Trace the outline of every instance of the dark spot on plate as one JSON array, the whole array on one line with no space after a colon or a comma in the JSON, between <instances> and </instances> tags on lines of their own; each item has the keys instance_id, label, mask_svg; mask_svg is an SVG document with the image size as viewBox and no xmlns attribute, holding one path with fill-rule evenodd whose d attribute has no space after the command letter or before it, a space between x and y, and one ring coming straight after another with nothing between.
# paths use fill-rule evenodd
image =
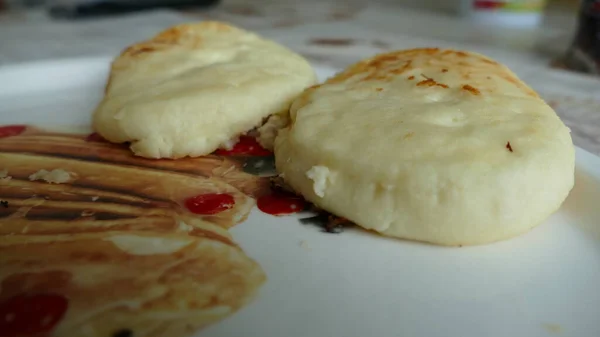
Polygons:
<instances>
[{"instance_id":1,"label":"dark spot on plate","mask_svg":"<svg viewBox=\"0 0 600 337\"><path fill-rule=\"evenodd\" d=\"M352 224L345 219L334 216L324 212L314 216L298 220L305 225L313 225L322 228L322 231L327 233L338 234L343 232L345 227Z\"/></svg>"},{"instance_id":2,"label":"dark spot on plate","mask_svg":"<svg viewBox=\"0 0 600 337\"><path fill-rule=\"evenodd\" d=\"M272 176L276 175L274 156L264 156L262 157L244 157L242 167L244 172L250 174L257 176Z\"/></svg>"}]
</instances>

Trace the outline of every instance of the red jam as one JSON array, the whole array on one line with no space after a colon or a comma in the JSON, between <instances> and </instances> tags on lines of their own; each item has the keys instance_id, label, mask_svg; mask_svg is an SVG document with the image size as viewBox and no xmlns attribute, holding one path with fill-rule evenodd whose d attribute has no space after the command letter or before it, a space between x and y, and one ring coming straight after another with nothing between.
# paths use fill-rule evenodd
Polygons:
<instances>
[{"instance_id":1,"label":"red jam","mask_svg":"<svg viewBox=\"0 0 600 337\"><path fill-rule=\"evenodd\" d=\"M265 213L277 216L296 213L305 209L305 203L304 199L291 193L277 192L260 197L257 201L257 205L260 210Z\"/></svg>"},{"instance_id":2,"label":"red jam","mask_svg":"<svg viewBox=\"0 0 600 337\"><path fill-rule=\"evenodd\" d=\"M189 211L196 214L205 215L210 215L219 213L230 209L234 207L235 203L235 199L230 194L212 193L210 194L204 194L192 197L185 200L185 205Z\"/></svg>"},{"instance_id":3,"label":"red jam","mask_svg":"<svg viewBox=\"0 0 600 337\"><path fill-rule=\"evenodd\" d=\"M0 138L4 138L18 135L25 131L27 127L24 125L9 125L7 126L1 126L0 129Z\"/></svg>"},{"instance_id":4,"label":"red jam","mask_svg":"<svg viewBox=\"0 0 600 337\"><path fill-rule=\"evenodd\" d=\"M217 155L228 156L269 156L273 154L264 148L257 142L255 138L247 136L241 136L238 142L234 146L231 150L218 149L213 153Z\"/></svg>"},{"instance_id":5,"label":"red jam","mask_svg":"<svg viewBox=\"0 0 600 337\"><path fill-rule=\"evenodd\" d=\"M86 141L91 142L105 142L106 140L101 136L98 133L94 132L86 137Z\"/></svg>"},{"instance_id":6,"label":"red jam","mask_svg":"<svg viewBox=\"0 0 600 337\"><path fill-rule=\"evenodd\" d=\"M51 331L61 320L68 308L68 301L64 296L53 294L39 294L35 295L19 295L8 299L0 304L0 337L13 337L27 335L38 334Z\"/></svg>"}]
</instances>

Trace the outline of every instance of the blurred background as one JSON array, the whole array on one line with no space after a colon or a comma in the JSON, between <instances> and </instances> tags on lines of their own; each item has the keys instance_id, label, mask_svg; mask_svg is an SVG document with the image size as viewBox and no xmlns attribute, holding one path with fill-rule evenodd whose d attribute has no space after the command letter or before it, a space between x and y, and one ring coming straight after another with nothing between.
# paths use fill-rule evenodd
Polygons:
<instances>
[{"instance_id":1,"label":"blurred background","mask_svg":"<svg viewBox=\"0 0 600 337\"><path fill-rule=\"evenodd\" d=\"M272 39L300 53L315 65L342 68L363 58L387 51L420 47L458 48L485 54L507 65L521 78L541 94L571 129L576 144L600 156L600 0L311 0L0 0L0 68L34 61L59 60L68 61L77 58L100 58L107 66L112 58L128 45L151 37L167 27L186 22L205 20L225 21Z\"/></svg>"},{"instance_id":2,"label":"blurred background","mask_svg":"<svg viewBox=\"0 0 600 337\"><path fill-rule=\"evenodd\" d=\"M355 31L355 35L365 34L364 30L371 30L374 35L396 35L396 41L380 41L380 47L411 45L410 37L438 40L450 43L465 43L539 54L545 62L552 62L556 66L565 66L560 61L566 54L576 33L580 0L351 0L345 1L325 0L56 0L0 0L0 63L25 61L33 59L104 54L113 54L125 45L144 38L169 25L193 20L214 19L229 21L245 28L274 35L285 44L298 44L296 27L305 25L304 34L315 35L316 24L339 23L328 27L321 25L320 35L328 35L329 44L341 44L340 40L349 39L348 33ZM310 46L297 46L308 54L317 52ZM276 29L280 32L288 30L290 34L268 32ZM352 24L353 28L348 31L343 23ZM341 58L337 64L350 62ZM591 72L576 66L570 68ZM353 47L357 48L357 41L353 41ZM362 33L357 31L359 26L363 28Z\"/></svg>"},{"instance_id":3,"label":"blurred background","mask_svg":"<svg viewBox=\"0 0 600 337\"><path fill-rule=\"evenodd\" d=\"M137 0L0 0L0 64L57 58L106 55L113 55L128 44L144 39L169 26L183 22L210 19L227 21L270 37L295 49L313 61L328 62L337 67L343 66L361 57L385 50L436 45L443 47L460 47L491 53L493 57L508 51L520 54L522 59L597 76L600 55L595 55L600 34L600 26L595 20L600 11L600 1L588 0L348 0ZM597 12L587 13L581 8L592 8Z\"/></svg>"}]
</instances>

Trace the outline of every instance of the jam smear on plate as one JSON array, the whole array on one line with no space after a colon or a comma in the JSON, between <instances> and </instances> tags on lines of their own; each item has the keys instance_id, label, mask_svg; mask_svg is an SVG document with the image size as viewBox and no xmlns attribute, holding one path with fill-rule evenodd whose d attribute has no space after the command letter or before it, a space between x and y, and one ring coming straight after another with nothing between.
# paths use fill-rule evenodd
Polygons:
<instances>
[{"instance_id":1,"label":"jam smear on plate","mask_svg":"<svg viewBox=\"0 0 600 337\"><path fill-rule=\"evenodd\" d=\"M265 149L258 143L254 137L246 136L241 136L238 142L234 146L231 150L218 149L213 153L217 155L228 156L269 156L273 153Z\"/></svg>"},{"instance_id":2,"label":"jam smear on plate","mask_svg":"<svg viewBox=\"0 0 600 337\"><path fill-rule=\"evenodd\" d=\"M192 197L185 200L185 205L187 209L191 212L195 214L206 215L210 215L215 214L231 209L235 204L235 200L232 195L224 193L211 193L207 194L203 194Z\"/></svg>"},{"instance_id":3,"label":"jam smear on plate","mask_svg":"<svg viewBox=\"0 0 600 337\"><path fill-rule=\"evenodd\" d=\"M302 197L289 193L280 191L276 191L258 198L257 203L258 208L263 212L269 214L278 216L296 213L304 210L306 203Z\"/></svg>"}]
</instances>

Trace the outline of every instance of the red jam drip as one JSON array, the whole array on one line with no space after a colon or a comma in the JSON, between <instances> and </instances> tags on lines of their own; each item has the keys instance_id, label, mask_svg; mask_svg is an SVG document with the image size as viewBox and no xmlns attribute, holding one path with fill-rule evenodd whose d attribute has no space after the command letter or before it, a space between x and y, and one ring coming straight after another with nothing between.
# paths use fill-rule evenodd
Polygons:
<instances>
[{"instance_id":1,"label":"red jam drip","mask_svg":"<svg viewBox=\"0 0 600 337\"><path fill-rule=\"evenodd\" d=\"M24 125L8 125L6 126L1 126L0 129L0 138L4 138L18 135L22 133L28 128Z\"/></svg>"},{"instance_id":2,"label":"red jam drip","mask_svg":"<svg viewBox=\"0 0 600 337\"><path fill-rule=\"evenodd\" d=\"M61 320L68 308L68 301L64 296L53 294L38 294L36 295L18 295L8 299L0 304L0 337L12 337L44 333L52 330Z\"/></svg>"},{"instance_id":3,"label":"red jam drip","mask_svg":"<svg viewBox=\"0 0 600 337\"><path fill-rule=\"evenodd\" d=\"M260 210L265 213L277 216L296 213L305 209L305 203L304 199L293 194L281 192L273 192L272 194L264 195L257 200L257 205Z\"/></svg>"},{"instance_id":4,"label":"red jam drip","mask_svg":"<svg viewBox=\"0 0 600 337\"><path fill-rule=\"evenodd\" d=\"M97 133L95 132L87 136L85 140L89 142L105 142L106 140L101 136Z\"/></svg>"},{"instance_id":5,"label":"red jam drip","mask_svg":"<svg viewBox=\"0 0 600 337\"><path fill-rule=\"evenodd\" d=\"M213 193L211 194L204 194L192 197L185 200L185 205L189 211L196 214L205 215L210 215L219 213L233 208L235 204L235 200L232 195L228 194Z\"/></svg>"},{"instance_id":6,"label":"red jam drip","mask_svg":"<svg viewBox=\"0 0 600 337\"><path fill-rule=\"evenodd\" d=\"M273 154L264 148L258 143L254 137L245 136L241 136L238 142L234 146L231 150L218 149L213 153L217 155L228 156L269 156Z\"/></svg>"}]
</instances>

